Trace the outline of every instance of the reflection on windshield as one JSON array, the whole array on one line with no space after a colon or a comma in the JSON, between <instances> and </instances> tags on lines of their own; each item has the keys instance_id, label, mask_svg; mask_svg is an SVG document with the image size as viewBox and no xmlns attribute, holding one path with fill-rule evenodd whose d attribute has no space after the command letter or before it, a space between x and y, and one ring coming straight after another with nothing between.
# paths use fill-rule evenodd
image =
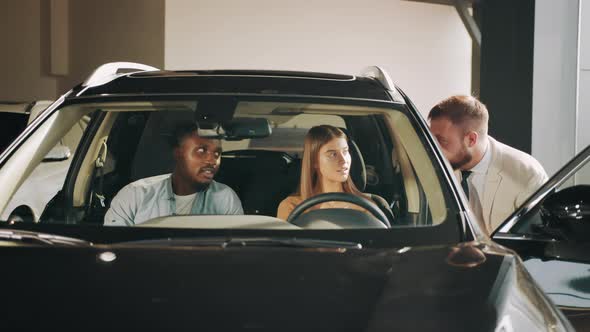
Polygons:
<instances>
[{"instance_id":1,"label":"reflection on windshield","mask_svg":"<svg viewBox=\"0 0 590 332\"><path fill-rule=\"evenodd\" d=\"M317 229L321 220L306 222L306 227L285 222L290 212L280 215L280 202L290 201L292 209L303 202L301 188L322 189L318 192L346 191L363 199L361 206L345 201L327 201L309 207L309 211L319 209L336 212L323 214L321 218L329 218L330 229L353 228L368 228L366 220L382 214L367 213L369 206L385 215L384 227L421 227L441 224L447 217L449 209L447 188L442 186L440 170L409 117L401 110L379 106L317 102L271 101L256 101L249 100L226 105L222 117L200 114L199 103L165 102L150 105L152 109L139 111L146 103L93 103L88 109L83 105L73 105L57 111L51 119L67 116L67 120L60 121L60 131L47 127L51 140L64 141L64 135L91 111L100 110L93 113L94 131L85 135L79 129L69 149L77 152L55 173L43 172L44 179L35 180L32 172L26 182L32 183L26 197L42 197L34 203L19 197L4 210L4 217L19 221L32 215L32 221L57 224L64 223L132 227L209 228ZM311 128L330 128L337 135L305 143ZM341 212L351 209L365 212L366 216L357 220L352 216L344 223ZM53 191L47 193L35 192L35 187L44 188L47 181L55 183ZM69 166L75 159L80 167L68 173ZM72 201L65 200L66 195L72 196ZM78 152L78 145L85 147Z\"/></svg>"}]
</instances>

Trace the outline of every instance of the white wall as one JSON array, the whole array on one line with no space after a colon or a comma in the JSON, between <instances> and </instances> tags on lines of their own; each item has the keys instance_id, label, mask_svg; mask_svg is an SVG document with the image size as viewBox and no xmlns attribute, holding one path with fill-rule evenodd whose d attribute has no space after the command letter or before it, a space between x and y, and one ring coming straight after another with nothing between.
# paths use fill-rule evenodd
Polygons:
<instances>
[{"instance_id":1,"label":"white wall","mask_svg":"<svg viewBox=\"0 0 590 332\"><path fill-rule=\"evenodd\" d=\"M50 34L51 19L60 19L50 15L50 0L1 0L0 5L0 40L2 44L0 55L0 100L30 101L40 99L54 99L85 79L98 65L111 61L133 61L146 63L159 67L164 67L164 0L59 0L68 9L63 13L68 19L61 45L66 45L68 49L57 52L65 57L63 65L67 69L60 75L51 75L51 41Z\"/></svg>"},{"instance_id":2,"label":"white wall","mask_svg":"<svg viewBox=\"0 0 590 332\"><path fill-rule=\"evenodd\" d=\"M577 153L590 144L590 0L555 1L551 0L536 0L535 17L535 39L533 93L533 130L532 153L543 165L550 175L558 170Z\"/></svg>"},{"instance_id":3,"label":"white wall","mask_svg":"<svg viewBox=\"0 0 590 332\"><path fill-rule=\"evenodd\" d=\"M533 106L532 155L540 161L550 176L575 155L576 149L577 98L578 84L578 49L579 5L578 0L566 1L542 0L536 0L535 7L534 64L533 79Z\"/></svg>"},{"instance_id":4,"label":"white wall","mask_svg":"<svg viewBox=\"0 0 590 332\"><path fill-rule=\"evenodd\" d=\"M590 0L581 0L580 9L580 21L579 40L580 44L579 59L579 66L578 103L576 127L576 153L590 145ZM590 184L590 166L588 163L583 169L576 174L576 183Z\"/></svg>"},{"instance_id":5,"label":"white wall","mask_svg":"<svg viewBox=\"0 0 590 332\"><path fill-rule=\"evenodd\" d=\"M282 69L358 74L366 65L381 65L388 70L394 80L411 98L424 115L436 102L452 94L470 94L471 66L471 41L454 7L390 0L320 0L313 2L270 0L167 0L165 14L165 68L170 69Z\"/></svg>"},{"instance_id":6,"label":"white wall","mask_svg":"<svg viewBox=\"0 0 590 332\"><path fill-rule=\"evenodd\" d=\"M579 100L577 117L577 137L576 152L580 151L590 144L590 0L581 0L579 42L580 40L579 69L579 81L578 94Z\"/></svg>"},{"instance_id":7,"label":"white wall","mask_svg":"<svg viewBox=\"0 0 590 332\"><path fill-rule=\"evenodd\" d=\"M49 18L48 5L38 0L1 0L0 5L0 40L2 44L2 50L0 54L0 71L2 75L0 82L0 100L26 101L38 99L51 99L55 98L57 86L57 79L49 75L49 53L47 49L49 43L48 22Z\"/></svg>"},{"instance_id":8,"label":"white wall","mask_svg":"<svg viewBox=\"0 0 590 332\"><path fill-rule=\"evenodd\" d=\"M77 84L83 81L96 67L107 62L123 61L139 62L162 68L164 64L164 0L69 0L70 23L69 42L70 47L69 58L69 73L59 81L59 94L64 93Z\"/></svg>"}]
</instances>

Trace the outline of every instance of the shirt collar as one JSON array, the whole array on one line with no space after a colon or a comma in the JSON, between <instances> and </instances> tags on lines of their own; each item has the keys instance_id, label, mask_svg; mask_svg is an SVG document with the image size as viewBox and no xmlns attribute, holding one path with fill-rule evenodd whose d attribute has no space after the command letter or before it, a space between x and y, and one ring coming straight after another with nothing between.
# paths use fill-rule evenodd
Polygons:
<instances>
[{"instance_id":1,"label":"shirt collar","mask_svg":"<svg viewBox=\"0 0 590 332\"><path fill-rule=\"evenodd\" d=\"M168 200L175 200L175 193L173 192L172 183L172 174L169 174L171 175L167 178L165 186L166 186L166 195L165 199ZM199 192L203 193L209 191L209 189L213 186L214 186L215 181L213 179L210 184L203 190Z\"/></svg>"},{"instance_id":2,"label":"shirt collar","mask_svg":"<svg viewBox=\"0 0 590 332\"><path fill-rule=\"evenodd\" d=\"M469 170L473 172L474 173L480 174L484 174L488 171L491 161L491 157L490 146L489 141L486 147L486 148L486 150L482 158L474 167Z\"/></svg>"}]
</instances>

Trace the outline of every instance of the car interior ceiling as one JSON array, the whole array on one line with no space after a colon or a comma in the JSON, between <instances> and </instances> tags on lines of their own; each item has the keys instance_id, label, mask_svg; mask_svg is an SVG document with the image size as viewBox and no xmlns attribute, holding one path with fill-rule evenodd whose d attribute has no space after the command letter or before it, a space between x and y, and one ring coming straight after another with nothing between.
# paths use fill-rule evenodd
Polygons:
<instances>
[{"instance_id":1,"label":"car interior ceiling","mask_svg":"<svg viewBox=\"0 0 590 332\"><path fill-rule=\"evenodd\" d=\"M174 164L169 139L171 128L190 112L160 111L134 112L117 112L108 136L107 144L109 153L110 165L101 173L94 171L83 213L79 213L78 222L101 224L109 202L124 185L142 178L171 172ZM284 151L276 151L256 149L223 151L221 165L215 180L231 187L241 199L245 214L276 216L278 206L282 199L292 194L297 190L301 165L300 156ZM351 177L360 190L369 193L375 194L373 199L383 210L391 207L394 215L388 216L392 225L404 223L408 224L404 211L406 204L403 176L398 165L391 163L396 160L391 142L377 116L342 116L347 128L343 128L351 139L349 143L352 157ZM103 206L92 197L97 191L106 197L107 204ZM51 214L51 209L47 209L50 215L44 214L42 220L56 219Z\"/></svg>"}]
</instances>

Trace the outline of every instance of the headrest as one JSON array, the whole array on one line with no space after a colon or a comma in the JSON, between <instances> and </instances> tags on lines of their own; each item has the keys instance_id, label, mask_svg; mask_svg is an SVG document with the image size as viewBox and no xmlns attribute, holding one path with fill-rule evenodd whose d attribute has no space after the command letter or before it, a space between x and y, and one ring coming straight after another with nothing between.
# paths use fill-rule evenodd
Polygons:
<instances>
[{"instance_id":1,"label":"headrest","mask_svg":"<svg viewBox=\"0 0 590 332\"><path fill-rule=\"evenodd\" d=\"M359 191L363 192L366 187L366 169L364 160L361 152L357 145L352 138L348 131L344 128L339 128L345 133L348 139L349 150L351 157L351 166L350 175L355 185Z\"/></svg>"},{"instance_id":2,"label":"headrest","mask_svg":"<svg viewBox=\"0 0 590 332\"><path fill-rule=\"evenodd\" d=\"M171 111L169 112L151 112L146 124L138 145L133 161L131 171L131 181L153 176L172 172L175 164L172 151L171 139L174 128L181 122L191 121L193 113L184 111Z\"/></svg>"}]
</instances>

